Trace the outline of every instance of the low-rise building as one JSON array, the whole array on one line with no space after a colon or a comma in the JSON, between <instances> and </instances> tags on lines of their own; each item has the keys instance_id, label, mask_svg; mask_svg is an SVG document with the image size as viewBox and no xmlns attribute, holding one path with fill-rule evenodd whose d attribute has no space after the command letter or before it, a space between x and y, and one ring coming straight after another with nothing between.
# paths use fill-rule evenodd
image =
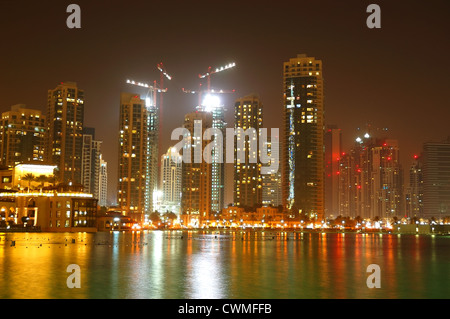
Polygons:
<instances>
[{"instance_id":1,"label":"low-rise building","mask_svg":"<svg viewBox=\"0 0 450 319\"><path fill-rule=\"evenodd\" d=\"M0 193L0 202L1 218L3 226L8 228L21 227L33 227L44 232L93 232L97 231L97 199L94 199L92 194L88 194L78 191L67 190L63 189L42 192L14 191L4 191Z\"/></svg>"}]
</instances>

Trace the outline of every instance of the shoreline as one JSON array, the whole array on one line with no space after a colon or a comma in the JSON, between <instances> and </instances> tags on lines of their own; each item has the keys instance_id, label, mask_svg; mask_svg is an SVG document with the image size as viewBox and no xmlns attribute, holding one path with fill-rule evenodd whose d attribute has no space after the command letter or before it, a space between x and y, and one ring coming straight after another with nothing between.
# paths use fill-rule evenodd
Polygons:
<instances>
[{"instance_id":1,"label":"shoreline","mask_svg":"<svg viewBox=\"0 0 450 319\"><path fill-rule=\"evenodd\" d=\"M251 228L244 229L228 228L202 228L180 229L166 229L163 228L159 229L143 229L139 230L125 229L90 232L85 232L81 231L77 232L73 231L46 231L26 229L21 230L17 229L0 229L0 234L15 234L13 233L23 234L27 233L34 234L42 233L43 234L79 234L88 233L92 234L101 233L126 232L132 233L161 231L166 232L200 232L217 234L224 233L234 233L238 232L249 233L259 233L270 232L274 233L309 234L358 234L367 235L371 234L386 235L410 235L431 236L450 237L450 231L432 232L405 231L391 230L346 230L324 229L301 229L303 230L289 228L281 229L274 229L270 228L264 229L259 228L255 229Z\"/></svg>"}]
</instances>

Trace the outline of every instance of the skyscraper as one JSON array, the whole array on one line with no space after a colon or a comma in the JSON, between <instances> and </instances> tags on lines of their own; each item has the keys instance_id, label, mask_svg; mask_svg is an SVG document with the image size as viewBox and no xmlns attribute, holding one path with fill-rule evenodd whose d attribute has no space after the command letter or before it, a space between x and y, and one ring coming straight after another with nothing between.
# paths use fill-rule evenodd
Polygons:
<instances>
[{"instance_id":1,"label":"skyscraper","mask_svg":"<svg viewBox=\"0 0 450 319\"><path fill-rule=\"evenodd\" d=\"M341 154L341 130L335 125L327 125L325 132L325 182L325 215L328 216L333 215L335 217L339 215L339 165Z\"/></svg>"},{"instance_id":2,"label":"skyscraper","mask_svg":"<svg viewBox=\"0 0 450 319\"><path fill-rule=\"evenodd\" d=\"M256 205L262 203L262 186L261 165L259 153L258 137L259 131L263 123L262 115L263 107L258 95L253 94L237 99L235 102L234 112L235 118L235 129L242 129L236 133L236 155L234 158L234 204L238 206L254 207ZM238 157L240 152L244 155L243 160Z\"/></svg>"},{"instance_id":3,"label":"skyscraper","mask_svg":"<svg viewBox=\"0 0 450 319\"><path fill-rule=\"evenodd\" d=\"M414 155L412 163L409 170L409 182L405 190L405 217L411 218L416 217L418 218L423 217L423 166L422 159L419 155Z\"/></svg>"},{"instance_id":4,"label":"skyscraper","mask_svg":"<svg viewBox=\"0 0 450 319\"><path fill-rule=\"evenodd\" d=\"M139 221L145 221L145 214L150 214L153 210L153 192L155 191L157 183L157 171L158 165L156 161L158 140L155 131L156 131L157 111L155 107L150 105L146 105L145 100L136 94L130 93L122 93L120 101L119 144L119 161L118 174L119 178L118 191L118 203L123 214L128 214Z\"/></svg>"},{"instance_id":5,"label":"skyscraper","mask_svg":"<svg viewBox=\"0 0 450 319\"><path fill-rule=\"evenodd\" d=\"M224 205L224 195L225 173L225 164L221 157L221 154L213 149L212 151L211 176L211 211L215 213L221 212ZM225 110L224 106L217 95L208 93L197 109L198 111L211 113L212 119L212 126L215 130L220 131L223 141L225 140L225 129L226 125L225 118ZM211 139L216 139L216 133L214 133L214 137Z\"/></svg>"},{"instance_id":6,"label":"skyscraper","mask_svg":"<svg viewBox=\"0 0 450 319\"><path fill-rule=\"evenodd\" d=\"M82 159L83 130L84 112L84 91L78 88L76 83L72 82L63 82L54 89L48 91L47 124L48 133L46 146L47 160L49 164L53 164L57 166L59 182L68 182L81 183Z\"/></svg>"},{"instance_id":7,"label":"skyscraper","mask_svg":"<svg viewBox=\"0 0 450 319\"><path fill-rule=\"evenodd\" d=\"M400 216L404 213L403 200L403 174L399 158L399 152L398 141L391 139L371 137L367 132L362 139L361 137L356 138L354 147L346 154L341 155L340 159L339 178L339 189L340 193L339 200L339 215L351 217L357 217L375 219L376 217L381 218L389 218Z\"/></svg>"},{"instance_id":8,"label":"skyscraper","mask_svg":"<svg viewBox=\"0 0 450 319\"><path fill-rule=\"evenodd\" d=\"M446 217L450 215L450 136L446 141L438 142L428 142L424 144L423 149L423 217L429 219L433 217L437 219Z\"/></svg>"},{"instance_id":9,"label":"skyscraper","mask_svg":"<svg viewBox=\"0 0 450 319\"><path fill-rule=\"evenodd\" d=\"M0 164L7 166L13 166L19 163L36 162L40 162L44 161L44 152L46 131L45 122L45 116L38 110L26 108L26 106L18 104L11 107L11 111L3 112L0 121Z\"/></svg>"},{"instance_id":10,"label":"skyscraper","mask_svg":"<svg viewBox=\"0 0 450 319\"><path fill-rule=\"evenodd\" d=\"M400 216L404 213L403 188L403 171L400 162L398 140L387 139L373 146L371 150L371 159L372 169L371 180L373 184L372 192L371 196L372 200L371 205L371 218L377 217L384 218L391 218L395 216Z\"/></svg>"},{"instance_id":11,"label":"skyscraper","mask_svg":"<svg viewBox=\"0 0 450 319\"><path fill-rule=\"evenodd\" d=\"M262 182L262 205L271 205L276 207L282 205L281 182L281 170L279 169L279 165L277 165L277 170L273 169L267 174L261 174ZM272 142L265 142L267 146L268 154L269 158L272 154Z\"/></svg>"},{"instance_id":12,"label":"skyscraper","mask_svg":"<svg viewBox=\"0 0 450 319\"><path fill-rule=\"evenodd\" d=\"M100 169L98 179L99 177L98 188L98 205L104 207L108 206L107 205L108 188L107 167L107 162L103 160L102 155L100 155Z\"/></svg>"},{"instance_id":13,"label":"skyscraper","mask_svg":"<svg viewBox=\"0 0 450 319\"><path fill-rule=\"evenodd\" d=\"M102 141L95 140L95 129L84 127L83 130L82 171L81 178L84 188L84 192L93 194L94 198L99 199L99 181L100 169L101 147Z\"/></svg>"},{"instance_id":14,"label":"skyscraper","mask_svg":"<svg viewBox=\"0 0 450 319\"><path fill-rule=\"evenodd\" d=\"M186 114L183 127L189 132L184 138L182 173L182 187L181 208L182 220L185 225L200 225L202 221L209 219L211 214L212 168L211 162L206 161L203 157L203 151L210 141L203 139L204 132L208 129L212 127L212 113L201 111L196 111Z\"/></svg>"},{"instance_id":15,"label":"skyscraper","mask_svg":"<svg viewBox=\"0 0 450 319\"><path fill-rule=\"evenodd\" d=\"M284 206L291 211L306 214L311 218L322 219L324 211L324 183L323 164L324 156L323 152L324 146L324 101L322 67L322 61L304 54L300 54L284 63L283 70L284 100L283 115L284 127L282 139L282 189Z\"/></svg>"},{"instance_id":16,"label":"skyscraper","mask_svg":"<svg viewBox=\"0 0 450 319\"><path fill-rule=\"evenodd\" d=\"M182 188L181 189L182 181L182 156L176 152L176 148L170 147L167 152L161 158L161 167L162 171L161 174L162 198L161 213L168 211L180 215L181 196Z\"/></svg>"}]
</instances>

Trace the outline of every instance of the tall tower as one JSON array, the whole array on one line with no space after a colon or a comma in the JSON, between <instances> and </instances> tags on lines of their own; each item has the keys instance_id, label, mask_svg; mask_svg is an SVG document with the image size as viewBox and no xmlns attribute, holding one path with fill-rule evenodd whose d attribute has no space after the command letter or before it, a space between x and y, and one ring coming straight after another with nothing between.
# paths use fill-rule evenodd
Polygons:
<instances>
[{"instance_id":1,"label":"tall tower","mask_svg":"<svg viewBox=\"0 0 450 319\"><path fill-rule=\"evenodd\" d=\"M18 104L11 107L11 111L2 113L0 121L0 164L7 166L13 166L18 163L35 162L40 162L44 161L45 134L46 130L45 123L45 116L38 110L26 108L27 106Z\"/></svg>"},{"instance_id":2,"label":"tall tower","mask_svg":"<svg viewBox=\"0 0 450 319\"><path fill-rule=\"evenodd\" d=\"M398 140L386 139L379 142L371 148L370 152L371 166L371 180L372 186L371 201L371 218L377 217L384 218L390 218L400 216L404 214L403 187L403 172L400 164Z\"/></svg>"},{"instance_id":3,"label":"tall tower","mask_svg":"<svg viewBox=\"0 0 450 319\"><path fill-rule=\"evenodd\" d=\"M234 204L238 206L254 207L256 205L262 203L262 186L261 165L258 147L258 139L259 129L262 128L263 121L262 116L263 106L258 96L254 94L237 99L235 102L234 115L235 113L235 129L241 129L241 132L236 132L236 155L234 158ZM239 152L244 153L244 162L239 159ZM246 133L251 133L253 130L253 135Z\"/></svg>"},{"instance_id":4,"label":"tall tower","mask_svg":"<svg viewBox=\"0 0 450 319\"><path fill-rule=\"evenodd\" d=\"M403 174L399 158L399 149L397 140L391 139L373 137L367 132L363 138L357 136L354 147L348 153L340 157L339 180L339 190L340 192L339 201L340 208L339 215L374 219L375 218L389 218L401 216L404 212L403 187Z\"/></svg>"},{"instance_id":5,"label":"tall tower","mask_svg":"<svg viewBox=\"0 0 450 319\"><path fill-rule=\"evenodd\" d=\"M72 82L63 82L54 89L48 91L47 124L48 135L47 136L47 163L56 165L58 170L58 178L60 182L72 182L81 184L82 159L83 129L84 111L84 91L79 89L76 83Z\"/></svg>"},{"instance_id":6,"label":"tall tower","mask_svg":"<svg viewBox=\"0 0 450 319\"><path fill-rule=\"evenodd\" d=\"M328 216L332 215L336 217L339 215L339 166L341 154L341 130L335 125L327 125L325 132L325 142L324 140L325 148L325 215Z\"/></svg>"},{"instance_id":7,"label":"tall tower","mask_svg":"<svg viewBox=\"0 0 450 319\"><path fill-rule=\"evenodd\" d=\"M95 129L85 127L83 130L83 135L82 168L82 174L81 179L84 186L84 192L93 194L94 198L99 199L99 179L100 169L101 147L102 141L95 140Z\"/></svg>"},{"instance_id":8,"label":"tall tower","mask_svg":"<svg viewBox=\"0 0 450 319\"><path fill-rule=\"evenodd\" d=\"M181 212L184 225L199 226L201 222L210 218L211 211L212 171L212 164L207 162L203 157L203 151L206 146L210 142L202 138L204 133L208 128L212 128L212 115L210 112L197 111L186 114L183 127L189 132L184 138L185 144L183 148L182 183ZM186 152L190 152L190 156L186 156ZM189 160L184 159L189 157Z\"/></svg>"},{"instance_id":9,"label":"tall tower","mask_svg":"<svg viewBox=\"0 0 450 319\"><path fill-rule=\"evenodd\" d=\"M162 205L164 211L170 211L176 214L180 214L182 176L182 156L176 152L175 148L170 147L166 154L162 155L161 160L161 175Z\"/></svg>"},{"instance_id":10,"label":"tall tower","mask_svg":"<svg viewBox=\"0 0 450 319\"><path fill-rule=\"evenodd\" d=\"M419 155L414 155L412 163L409 170L409 181L405 190L405 217L409 217L411 218L416 217L418 218L423 217L423 166L422 159Z\"/></svg>"},{"instance_id":11,"label":"tall tower","mask_svg":"<svg viewBox=\"0 0 450 319\"><path fill-rule=\"evenodd\" d=\"M100 153L100 166L98 188L98 205L104 207L108 206L107 205L107 194L108 188L107 167L107 162L102 159L102 155Z\"/></svg>"},{"instance_id":12,"label":"tall tower","mask_svg":"<svg viewBox=\"0 0 450 319\"><path fill-rule=\"evenodd\" d=\"M156 120L157 112L155 107L146 105L145 100L141 99L139 95L131 93L121 93L120 110L119 133L119 163L118 174L119 178L118 191L118 200L120 208L123 214L128 214L139 221L145 221L145 214L150 214L153 210L153 192L155 191L157 180L157 171L158 165L156 161L158 143L155 132L156 130Z\"/></svg>"},{"instance_id":13,"label":"tall tower","mask_svg":"<svg viewBox=\"0 0 450 319\"><path fill-rule=\"evenodd\" d=\"M322 219L324 211L324 181L323 166L324 156L323 152L324 146L324 103L322 65L322 61L299 53L296 58L292 58L284 63L283 70L284 101L283 114L284 127L282 139L282 188L284 207L292 211L306 214L311 218Z\"/></svg>"},{"instance_id":14,"label":"tall tower","mask_svg":"<svg viewBox=\"0 0 450 319\"><path fill-rule=\"evenodd\" d=\"M262 174L261 179L262 177L262 205L271 205L275 207L282 205L281 186L281 173L280 169L273 169L267 174ZM267 146L268 154L269 158L272 154L272 142L265 142Z\"/></svg>"},{"instance_id":15,"label":"tall tower","mask_svg":"<svg viewBox=\"0 0 450 319\"><path fill-rule=\"evenodd\" d=\"M423 149L423 217L440 219L450 215L450 146L450 136L446 141L438 142L429 142L424 144Z\"/></svg>"},{"instance_id":16,"label":"tall tower","mask_svg":"<svg viewBox=\"0 0 450 319\"><path fill-rule=\"evenodd\" d=\"M215 150L212 151L211 176L211 211L214 213L220 213L224 205L225 166L224 162L221 158L220 154L214 152ZM210 93L208 93L197 109L197 111L210 113L212 120L212 128L220 131L223 138L223 143L225 140L225 129L226 125L225 118L225 109L218 96ZM214 135L213 140L217 137Z\"/></svg>"}]
</instances>

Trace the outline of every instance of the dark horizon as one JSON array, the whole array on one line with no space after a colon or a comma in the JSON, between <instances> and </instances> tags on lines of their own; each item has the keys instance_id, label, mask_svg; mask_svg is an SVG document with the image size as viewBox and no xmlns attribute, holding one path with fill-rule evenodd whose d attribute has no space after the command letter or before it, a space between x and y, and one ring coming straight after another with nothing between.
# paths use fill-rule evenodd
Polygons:
<instances>
[{"instance_id":1,"label":"dark horizon","mask_svg":"<svg viewBox=\"0 0 450 319\"><path fill-rule=\"evenodd\" d=\"M323 61L325 100L325 124L333 124L342 129L344 151L348 149L356 136L356 129L370 123L373 127L388 127L391 138L398 140L403 168L406 172L414 154L420 153L424 142L445 140L450 133L447 126L449 99L445 96L450 68L446 60L450 43L447 33L450 27L447 17L450 7L450 2L435 0L425 4L418 1L402 2L374 1L381 6L381 29L368 29L366 25L366 8L372 1L350 0L340 4L332 1L296 2L282 1L272 5L255 5L233 1L211 3L206 1L182 2L167 4L136 1L115 1L101 2L75 1L81 8L81 29L67 29L66 24L66 8L72 1L46 1L41 3L9 0L0 2L1 12L0 33L3 43L0 84L0 112L6 112L15 104L23 104L46 112L47 91L66 81L75 82L85 93L85 127L95 127L97 140L102 140L103 157L108 162L109 200L116 199L119 104L121 91L145 94L145 90L125 84L127 78L149 83L160 78L156 64L162 61L174 80L164 82L169 91L164 96L163 123L163 153L171 145L170 132L181 125L185 114L194 109L198 97L182 93L180 88L197 89L200 82L197 74L206 72L207 68L235 62L237 67L211 77L212 88L235 89L237 93L224 95L227 123L233 126L233 100L251 93L258 93L264 106L264 128L281 127L282 91L282 63L302 52ZM229 203L230 190L228 186L225 204Z\"/></svg>"}]
</instances>

